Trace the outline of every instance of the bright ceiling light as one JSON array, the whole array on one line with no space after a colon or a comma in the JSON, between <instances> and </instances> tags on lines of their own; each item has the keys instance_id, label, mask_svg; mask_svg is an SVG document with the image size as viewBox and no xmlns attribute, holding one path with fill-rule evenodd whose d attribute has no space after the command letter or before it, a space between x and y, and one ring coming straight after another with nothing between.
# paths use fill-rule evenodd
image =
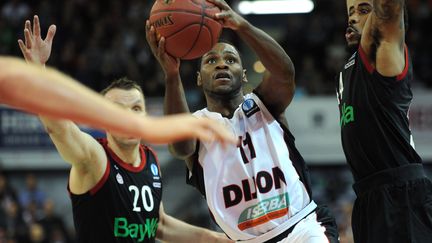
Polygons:
<instances>
[{"instance_id":1,"label":"bright ceiling light","mask_svg":"<svg viewBox=\"0 0 432 243\"><path fill-rule=\"evenodd\" d=\"M310 0L258 0L254 1L240 1L238 5L238 9L240 13L245 15L252 14L284 14L303 13L307 13L311 12L314 8L314 3Z\"/></svg>"},{"instance_id":2,"label":"bright ceiling light","mask_svg":"<svg viewBox=\"0 0 432 243\"><path fill-rule=\"evenodd\" d=\"M253 66L255 72L259 73L263 73L267 70L266 69L262 63L262 62L258 60L258 61L255 62Z\"/></svg>"}]
</instances>

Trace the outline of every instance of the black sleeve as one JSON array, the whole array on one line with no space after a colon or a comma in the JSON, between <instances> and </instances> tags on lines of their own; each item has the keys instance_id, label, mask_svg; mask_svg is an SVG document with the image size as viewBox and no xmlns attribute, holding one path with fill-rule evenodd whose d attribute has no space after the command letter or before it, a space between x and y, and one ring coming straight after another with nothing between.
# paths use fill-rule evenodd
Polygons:
<instances>
[{"instance_id":1,"label":"black sleeve","mask_svg":"<svg viewBox=\"0 0 432 243\"><path fill-rule=\"evenodd\" d=\"M325 205L318 205L318 206L316 210L317 217L317 221L321 223L322 226L324 226L326 230L325 233L329 241L329 243L339 243L339 237L338 230L335 218L329 208Z\"/></svg>"}]
</instances>

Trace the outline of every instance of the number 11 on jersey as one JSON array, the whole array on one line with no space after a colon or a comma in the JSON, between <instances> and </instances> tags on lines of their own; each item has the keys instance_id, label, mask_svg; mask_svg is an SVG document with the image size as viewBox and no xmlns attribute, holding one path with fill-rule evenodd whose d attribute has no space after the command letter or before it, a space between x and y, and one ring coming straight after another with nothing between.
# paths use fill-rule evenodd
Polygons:
<instances>
[{"instance_id":1,"label":"number 11 on jersey","mask_svg":"<svg viewBox=\"0 0 432 243\"><path fill-rule=\"evenodd\" d=\"M253 160L256 156L255 150L250 136L249 133L247 133L244 139L244 141L242 136L239 136L240 143L239 144L237 147L240 149L241 156L243 160L244 164L246 164L250 162L246 155L245 148L246 150L246 145L249 152L249 156L250 160Z\"/></svg>"}]
</instances>

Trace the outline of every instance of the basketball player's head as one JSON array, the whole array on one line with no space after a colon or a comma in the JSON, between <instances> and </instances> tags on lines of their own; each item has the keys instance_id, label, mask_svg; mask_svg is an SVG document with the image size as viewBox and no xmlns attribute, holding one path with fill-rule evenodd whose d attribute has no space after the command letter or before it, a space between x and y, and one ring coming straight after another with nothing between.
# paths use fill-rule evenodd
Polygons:
<instances>
[{"instance_id":1,"label":"basketball player's head","mask_svg":"<svg viewBox=\"0 0 432 243\"><path fill-rule=\"evenodd\" d=\"M202 87L205 94L208 95L216 95L225 97L230 96L234 96L242 93L242 83L247 82L246 71L243 67L239 52L233 45L226 42L219 42L208 52L202 56L197 74L197 82L198 86Z\"/></svg>"},{"instance_id":2,"label":"basketball player's head","mask_svg":"<svg viewBox=\"0 0 432 243\"><path fill-rule=\"evenodd\" d=\"M368 17L371 13L373 9L373 4L372 0L346 0L347 5L348 21L348 26L346 30L345 36L349 49L357 49L360 42L361 37L364 26Z\"/></svg>"},{"instance_id":3,"label":"basketball player's head","mask_svg":"<svg viewBox=\"0 0 432 243\"><path fill-rule=\"evenodd\" d=\"M105 96L109 100L117 104L126 109L134 112L144 116L146 114L144 96L141 87L135 82L126 78L120 78L120 79L113 81L108 87L101 91L101 94ZM137 138L126 137L116 134L107 131L107 136L110 137L120 146L137 145L141 140ZM114 120L119 118L113 117Z\"/></svg>"},{"instance_id":4,"label":"basketball player's head","mask_svg":"<svg viewBox=\"0 0 432 243\"><path fill-rule=\"evenodd\" d=\"M348 17L348 26L346 30L345 37L347 42L348 48L352 51L356 51L360 43L360 41L367 18L372 13L373 9L373 0L346 0L346 4ZM408 17L406 8L404 5L404 26L406 32L408 25Z\"/></svg>"}]
</instances>

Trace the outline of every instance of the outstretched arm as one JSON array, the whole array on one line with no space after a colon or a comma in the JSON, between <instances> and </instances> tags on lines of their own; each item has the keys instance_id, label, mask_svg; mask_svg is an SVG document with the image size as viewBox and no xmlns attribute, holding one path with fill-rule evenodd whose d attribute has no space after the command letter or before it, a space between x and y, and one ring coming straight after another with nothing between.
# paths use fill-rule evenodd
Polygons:
<instances>
[{"instance_id":1,"label":"outstretched arm","mask_svg":"<svg viewBox=\"0 0 432 243\"><path fill-rule=\"evenodd\" d=\"M100 144L93 138L89 135L81 131L77 125L70 120L58 119L50 117L51 113L44 114L44 110L39 113L40 119L62 158L72 165L70 180L70 187L73 192L78 193L85 192L94 186L103 174L106 161L105 153ZM28 19L25 23L24 35L25 41L19 39L18 43L26 62L40 67L44 67L50 56L56 29L56 25L51 25L48 30L46 39L41 39L41 29L39 19L36 14L33 19L33 25ZM10 83L7 87L17 93L10 93L15 97L17 94L21 93L31 97L40 99L41 104L46 104L47 111L50 109L48 105L55 107L60 104L59 109L63 108L65 112L70 109L71 104L67 106L51 96L51 92L45 95L44 90L39 90L33 85L37 83L26 83L27 79L22 76L18 76L13 87ZM10 97L5 102L16 102L11 104L17 107L22 107L31 111L40 108L38 101L26 101L23 99L17 99ZM18 68L20 64L14 64L10 63L12 69ZM46 88L53 88L48 82L43 85L50 85ZM41 81L40 88L44 88ZM38 74L34 73L36 78Z\"/></svg>"},{"instance_id":2,"label":"outstretched arm","mask_svg":"<svg viewBox=\"0 0 432 243\"><path fill-rule=\"evenodd\" d=\"M399 75L404 69L405 65L404 38L405 34L404 19L405 0L373 0L373 6L371 14L369 15L364 27L361 41L361 45L371 63L381 75L391 77Z\"/></svg>"},{"instance_id":3,"label":"outstretched arm","mask_svg":"<svg viewBox=\"0 0 432 243\"><path fill-rule=\"evenodd\" d=\"M0 102L34 113L41 114L51 117L68 119L129 136L140 137L152 143L167 143L189 138L197 138L204 141L217 140L235 144L237 140L221 125L208 119L199 119L189 115L183 115L169 116L161 118L141 117L116 105L67 76L50 68L44 70L40 67L33 65L28 65L20 59L8 57L0 57Z\"/></svg>"},{"instance_id":4,"label":"outstretched arm","mask_svg":"<svg viewBox=\"0 0 432 243\"><path fill-rule=\"evenodd\" d=\"M282 114L291 101L294 94L295 83L294 80L294 66L290 58L280 45L268 34L252 25L237 13L231 9L227 3L223 0L207 0L218 6L222 11L214 17L220 20L224 27L234 30L248 45L256 53L266 69L263 81L256 90L270 110L274 115L278 115Z\"/></svg>"},{"instance_id":5,"label":"outstretched arm","mask_svg":"<svg viewBox=\"0 0 432 243\"><path fill-rule=\"evenodd\" d=\"M226 237L224 234L212 231L202 228L191 225L174 218L168 215L164 212L163 205L160 206L159 215L160 219L156 235L157 239L166 242L188 243L192 242L203 243L230 243L234 242Z\"/></svg>"},{"instance_id":6,"label":"outstretched arm","mask_svg":"<svg viewBox=\"0 0 432 243\"><path fill-rule=\"evenodd\" d=\"M180 60L169 55L165 50L165 40L163 36L158 42L156 35L155 29L147 20L146 25L146 37L153 54L156 58L164 71L166 82L165 90L164 111L165 114L171 114L188 113L190 112L188 107L179 71L180 64ZM190 139L168 145L170 152L176 157L180 159L185 159L194 153L196 146L197 139Z\"/></svg>"}]
</instances>

